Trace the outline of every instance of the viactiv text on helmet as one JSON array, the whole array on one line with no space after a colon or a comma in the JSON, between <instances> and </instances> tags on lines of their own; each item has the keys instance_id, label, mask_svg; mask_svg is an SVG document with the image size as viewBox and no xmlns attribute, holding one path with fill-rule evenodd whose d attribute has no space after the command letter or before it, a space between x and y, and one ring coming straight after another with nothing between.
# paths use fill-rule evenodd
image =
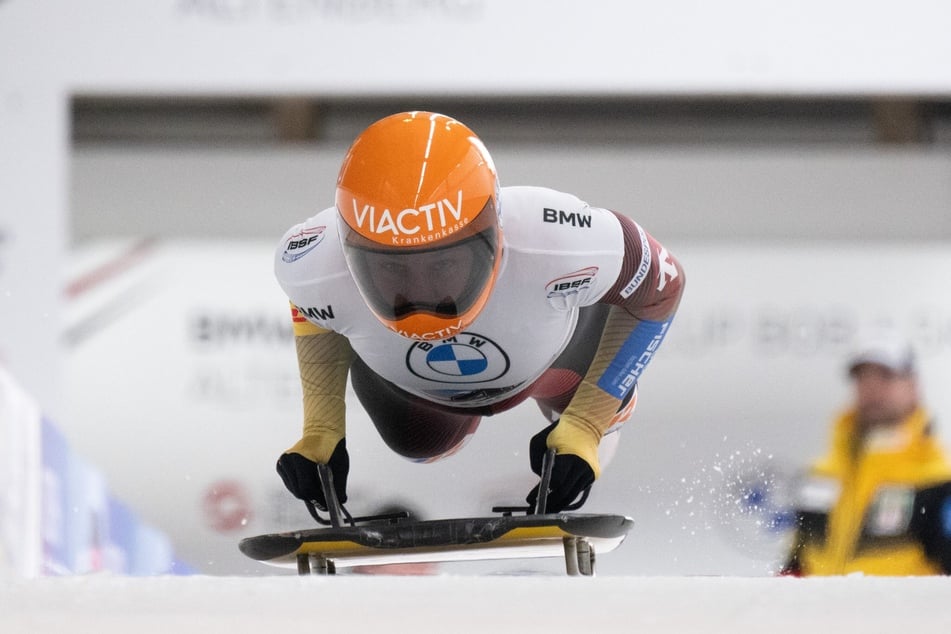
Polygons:
<instances>
[{"instance_id":1,"label":"viactiv text on helmet","mask_svg":"<svg viewBox=\"0 0 951 634\"><path fill-rule=\"evenodd\" d=\"M392 245L401 246L424 244L448 237L468 224L470 219L468 215L463 215L463 191L459 189L455 201L445 198L421 205L417 208L408 208L395 212L387 208L379 209L371 203L361 203L355 197L351 199L353 210L353 217L357 230L379 242L382 238L387 237Z\"/></svg>"}]
</instances>

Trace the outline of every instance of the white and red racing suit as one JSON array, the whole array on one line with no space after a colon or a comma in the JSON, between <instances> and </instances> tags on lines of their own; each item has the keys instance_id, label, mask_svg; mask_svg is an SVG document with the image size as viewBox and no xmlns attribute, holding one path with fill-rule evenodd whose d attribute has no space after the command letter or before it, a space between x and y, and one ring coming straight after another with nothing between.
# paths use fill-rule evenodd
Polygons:
<instances>
[{"instance_id":1,"label":"white and red racing suit","mask_svg":"<svg viewBox=\"0 0 951 634\"><path fill-rule=\"evenodd\" d=\"M500 195L503 241L501 269L489 300L477 318L465 331L425 340L406 339L383 326L365 305L349 272L338 234L336 210L330 207L286 232L276 251L275 274L292 305L304 393L304 436L291 450L325 464L345 431L343 400L348 373L361 400L389 447L414 460L430 460L455 451L476 428L481 416L509 409L527 398L534 397L550 420L568 421L548 444L586 459L598 475L596 448L605 432L631 412L628 406L638 379L664 339L680 300L685 276L676 258L627 216L589 205L573 195L541 187L502 187Z\"/></svg>"}]
</instances>

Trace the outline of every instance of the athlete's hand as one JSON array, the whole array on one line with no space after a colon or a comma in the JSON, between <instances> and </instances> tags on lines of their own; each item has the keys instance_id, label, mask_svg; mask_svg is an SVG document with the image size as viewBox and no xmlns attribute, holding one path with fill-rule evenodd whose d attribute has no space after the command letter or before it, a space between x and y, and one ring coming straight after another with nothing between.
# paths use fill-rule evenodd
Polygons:
<instances>
[{"instance_id":1,"label":"athlete's hand","mask_svg":"<svg viewBox=\"0 0 951 634\"><path fill-rule=\"evenodd\" d=\"M305 501L312 501L320 510L327 511L327 505L318 474L318 463L296 452L290 451L281 455L277 462L277 470L288 490L296 497ZM347 501L346 487L349 468L349 455L347 451L345 439L341 439L336 446L329 460L328 464L333 477L334 489L339 502L343 503Z\"/></svg>"},{"instance_id":2,"label":"athlete's hand","mask_svg":"<svg viewBox=\"0 0 951 634\"><path fill-rule=\"evenodd\" d=\"M585 459L571 453L555 453L545 511L547 513L556 513L563 510L574 502L596 480L595 471ZM549 448L548 435L555 430L557 422L545 428L531 439L529 450L531 469L537 474L541 475L544 456ZM531 512L534 512L539 492L540 483L532 489L525 500L530 504Z\"/></svg>"}]
</instances>

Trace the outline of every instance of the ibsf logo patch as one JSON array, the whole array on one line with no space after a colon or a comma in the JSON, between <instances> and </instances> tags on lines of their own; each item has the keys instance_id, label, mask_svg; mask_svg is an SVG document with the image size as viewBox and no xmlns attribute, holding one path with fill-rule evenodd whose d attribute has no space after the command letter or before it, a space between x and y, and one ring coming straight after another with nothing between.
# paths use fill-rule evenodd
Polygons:
<instances>
[{"instance_id":1,"label":"ibsf logo patch","mask_svg":"<svg viewBox=\"0 0 951 634\"><path fill-rule=\"evenodd\" d=\"M582 289L587 288L592 282L598 271L598 267L592 266L560 277L553 280L546 285L546 289L549 298L555 295L564 295L577 293Z\"/></svg>"},{"instance_id":2,"label":"ibsf logo patch","mask_svg":"<svg viewBox=\"0 0 951 634\"><path fill-rule=\"evenodd\" d=\"M293 262L303 257L313 250L323 239L326 226L318 226L305 229L289 237L284 246L284 251L282 256L282 260L287 263Z\"/></svg>"},{"instance_id":3,"label":"ibsf logo patch","mask_svg":"<svg viewBox=\"0 0 951 634\"><path fill-rule=\"evenodd\" d=\"M472 332L465 332L438 342L422 341L414 343L408 350L406 360L407 367L414 375L427 380L443 383L464 384L491 381L504 375L509 370L509 358L501 348L487 337Z\"/></svg>"},{"instance_id":4,"label":"ibsf logo patch","mask_svg":"<svg viewBox=\"0 0 951 634\"><path fill-rule=\"evenodd\" d=\"M546 286L546 297L555 309L566 310L576 307L587 297L594 279L598 271L598 267L592 266L559 277L549 282Z\"/></svg>"}]
</instances>

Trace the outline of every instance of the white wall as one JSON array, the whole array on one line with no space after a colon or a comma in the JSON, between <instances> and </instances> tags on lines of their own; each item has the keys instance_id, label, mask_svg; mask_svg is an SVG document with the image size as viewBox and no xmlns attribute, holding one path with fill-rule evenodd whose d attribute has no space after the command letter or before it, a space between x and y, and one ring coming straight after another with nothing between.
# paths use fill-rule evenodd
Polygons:
<instances>
[{"instance_id":1,"label":"white wall","mask_svg":"<svg viewBox=\"0 0 951 634\"><path fill-rule=\"evenodd\" d=\"M43 3L9 0L3 5L3 58L24 60L6 72L20 80L41 72L46 81L82 93L233 93L316 92L338 94L694 94L946 94L951 80L946 71L951 50L944 28L950 8L939 0L911 0L898 7L847 0L832 3L808 0L793 5L746 0L645 2L545 0L451 0L436 3L407 0L368 3L301 0L100 0L80 5L64 0Z\"/></svg>"},{"instance_id":2,"label":"white wall","mask_svg":"<svg viewBox=\"0 0 951 634\"><path fill-rule=\"evenodd\" d=\"M587 144L559 145L557 138L541 138L532 144L488 143L504 184L543 185L572 192L593 204L629 213L662 240L815 242L867 240L930 241L951 239L951 153L926 149L878 149L866 147L668 148ZM284 229L332 204L334 183L346 147L316 145L297 148L133 148L108 146L79 147L72 153L70 200L76 242L106 236L153 236L256 239L280 236Z\"/></svg>"}]
</instances>

